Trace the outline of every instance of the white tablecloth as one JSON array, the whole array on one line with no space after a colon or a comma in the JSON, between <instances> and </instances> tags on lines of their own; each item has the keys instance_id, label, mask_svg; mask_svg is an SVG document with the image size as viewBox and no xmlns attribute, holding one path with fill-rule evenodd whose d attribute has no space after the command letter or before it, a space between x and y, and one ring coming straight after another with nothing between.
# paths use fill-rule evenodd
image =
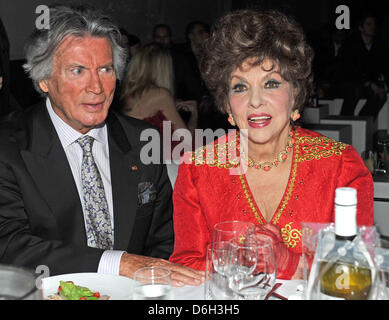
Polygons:
<instances>
[{"instance_id":1,"label":"white tablecloth","mask_svg":"<svg viewBox=\"0 0 389 320\"><path fill-rule=\"evenodd\" d=\"M302 291L298 290L302 286L303 280L278 280L276 281L283 284L275 291L290 300L302 300ZM177 287L173 288L174 296L174 300L204 300L204 284L199 286L191 286ZM273 299L277 300L279 299L273 297L269 299Z\"/></svg>"}]
</instances>

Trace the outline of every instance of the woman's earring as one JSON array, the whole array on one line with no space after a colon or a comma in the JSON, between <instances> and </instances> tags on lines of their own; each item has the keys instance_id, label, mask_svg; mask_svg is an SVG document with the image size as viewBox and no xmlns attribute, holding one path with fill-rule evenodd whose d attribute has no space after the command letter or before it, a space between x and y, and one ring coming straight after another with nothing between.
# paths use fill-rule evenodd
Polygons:
<instances>
[{"instance_id":1,"label":"woman's earring","mask_svg":"<svg viewBox=\"0 0 389 320\"><path fill-rule=\"evenodd\" d=\"M236 124L232 116L232 114L229 114L228 121L232 126L236 126Z\"/></svg>"},{"instance_id":2,"label":"woman's earring","mask_svg":"<svg viewBox=\"0 0 389 320\"><path fill-rule=\"evenodd\" d=\"M299 110L295 110L292 115L292 121L294 121L294 122L298 120L299 118L300 120L301 114L300 116Z\"/></svg>"}]
</instances>

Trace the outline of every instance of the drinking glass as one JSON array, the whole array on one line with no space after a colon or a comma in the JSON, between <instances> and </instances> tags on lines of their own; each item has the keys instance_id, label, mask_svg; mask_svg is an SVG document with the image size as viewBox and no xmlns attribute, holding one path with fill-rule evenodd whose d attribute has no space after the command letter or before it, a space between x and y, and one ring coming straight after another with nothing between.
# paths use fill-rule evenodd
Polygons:
<instances>
[{"instance_id":1,"label":"drinking glass","mask_svg":"<svg viewBox=\"0 0 389 320\"><path fill-rule=\"evenodd\" d=\"M12 266L6 265L0 265L0 300L39 300L43 299L42 291L37 285L37 275L33 273L33 271L19 267Z\"/></svg>"},{"instance_id":2,"label":"drinking glass","mask_svg":"<svg viewBox=\"0 0 389 320\"><path fill-rule=\"evenodd\" d=\"M228 281L230 289L237 294L238 299L247 300L262 300L273 287L276 280L276 262L271 240L259 240L254 235L250 235L243 244L237 239L231 240L229 245L227 267Z\"/></svg>"},{"instance_id":3,"label":"drinking glass","mask_svg":"<svg viewBox=\"0 0 389 320\"><path fill-rule=\"evenodd\" d=\"M206 266L205 272L204 295L205 300L230 300L234 298L234 292L229 288L228 283L228 279L226 275L226 268L227 250L228 242L218 242L216 243L211 243L207 245Z\"/></svg>"},{"instance_id":4,"label":"drinking glass","mask_svg":"<svg viewBox=\"0 0 389 320\"><path fill-rule=\"evenodd\" d=\"M255 225L252 223L244 221L226 221L216 224L214 227L212 238L212 242L215 243L229 241L232 239L238 238L240 241L244 241L247 236L255 232Z\"/></svg>"},{"instance_id":5,"label":"drinking glass","mask_svg":"<svg viewBox=\"0 0 389 320\"><path fill-rule=\"evenodd\" d=\"M135 284L133 298L135 300L172 300L173 296L171 276L171 272L169 269L162 267L154 267L145 267L140 269L135 272L134 276Z\"/></svg>"},{"instance_id":6,"label":"drinking glass","mask_svg":"<svg viewBox=\"0 0 389 320\"><path fill-rule=\"evenodd\" d=\"M380 239L375 249L375 256L374 258L376 266L376 275L371 292L369 299L376 300L389 300L389 240Z\"/></svg>"}]
</instances>

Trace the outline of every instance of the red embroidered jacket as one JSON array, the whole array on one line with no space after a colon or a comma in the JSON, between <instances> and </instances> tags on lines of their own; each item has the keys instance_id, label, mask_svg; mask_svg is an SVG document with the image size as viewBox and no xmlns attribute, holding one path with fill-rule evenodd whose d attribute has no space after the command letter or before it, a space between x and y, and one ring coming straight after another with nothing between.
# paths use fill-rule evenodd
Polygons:
<instances>
[{"instance_id":1,"label":"red embroidered jacket","mask_svg":"<svg viewBox=\"0 0 389 320\"><path fill-rule=\"evenodd\" d=\"M293 161L287 187L278 208L270 222L280 227L284 243L292 251L301 255L302 244L301 222L313 222L326 223L334 221L334 197L336 187L355 187L358 193L357 220L358 225L372 225L374 219L373 202L374 190L372 177L356 150L351 146L326 137L318 133L297 127L293 132L296 141L293 153ZM224 148L219 147L216 162L207 161L206 147L200 148L187 156L186 161L180 165L173 196L174 204L174 216L175 246L170 261L201 270L205 270L206 245L211 242L213 228L218 222L233 220L242 220L260 224L266 223L254 200L244 174L231 174L230 168L237 166L231 161L219 161L226 158L226 150L231 149L234 140ZM289 279L294 273L296 266L290 271L277 277Z\"/></svg>"}]
</instances>

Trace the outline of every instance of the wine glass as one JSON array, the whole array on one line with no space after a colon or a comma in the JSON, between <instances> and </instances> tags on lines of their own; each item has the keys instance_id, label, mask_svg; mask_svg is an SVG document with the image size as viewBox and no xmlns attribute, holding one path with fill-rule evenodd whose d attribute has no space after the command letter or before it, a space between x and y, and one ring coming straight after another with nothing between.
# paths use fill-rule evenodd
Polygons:
<instances>
[{"instance_id":1,"label":"wine glass","mask_svg":"<svg viewBox=\"0 0 389 320\"><path fill-rule=\"evenodd\" d=\"M258 240L255 235L251 235L243 243L236 239L231 240L229 246L227 264L228 283L231 290L236 293L239 299L248 300L263 300L275 283L276 279L276 262L271 240Z\"/></svg>"},{"instance_id":2,"label":"wine glass","mask_svg":"<svg viewBox=\"0 0 389 320\"><path fill-rule=\"evenodd\" d=\"M255 225L252 223L244 221L227 221L216 224L214 228L212 240L213 249L213 263L216 271L221 275L226 276L227 251L229 243L232 239L237 239L237 241L244 242L246 238L250 235L254 234L255 230Z\"/></svg>"},{"instance_id":3,"label":"wine glass","mask_svg":"<svg viewBox=\"0 0 389 320\"><path fill-rule=\"evenodd\" d=\"M134 300L172 300L173 296L171 276L171 272L168 268L152 266L154 267L145 267L137 270L134 275L135 285L133 297Z\"/></svg>"},{"instance_id":4,"label":"wine glass","mask_svg":"<svg viewBox=\"0 0 389 320\"><path fill-rule=\"evenodd\" d=\"M229 241L222 241L218 242L213 242L211 251L213 267L217 273L223 276L227 276L227 258L229 243Z\"/></svg>"},{"instance_id":5,"label":"wine glass","mask_svg":"<svg viewBox=\"0 0 389 320\"><path fill-rule=\"evenodd\" d=\"M215 243L229 241L236 238L240 239L240 241L244 241L247 236L255 232L255 226L252 222L240 221L234 220L236 221L226 221L216 224L214 227L212 238L212 242Z\"/></svg>"},{"instance_id":6,"label":"wine glass","mask_svg":"<svg viewBox=\"0 0 389 320\"><path fill-rule=\"evenodd\" d=\"M226 275L226 268L227 250L228 242L221 242L217 243L211 243L207 245L207 250L205 276L206 280L204 284L204 296L206 300L229 300L233 299L234 295L233 291L229 288L228 283L228 279Z\"/></svg>"}]
</instances>

